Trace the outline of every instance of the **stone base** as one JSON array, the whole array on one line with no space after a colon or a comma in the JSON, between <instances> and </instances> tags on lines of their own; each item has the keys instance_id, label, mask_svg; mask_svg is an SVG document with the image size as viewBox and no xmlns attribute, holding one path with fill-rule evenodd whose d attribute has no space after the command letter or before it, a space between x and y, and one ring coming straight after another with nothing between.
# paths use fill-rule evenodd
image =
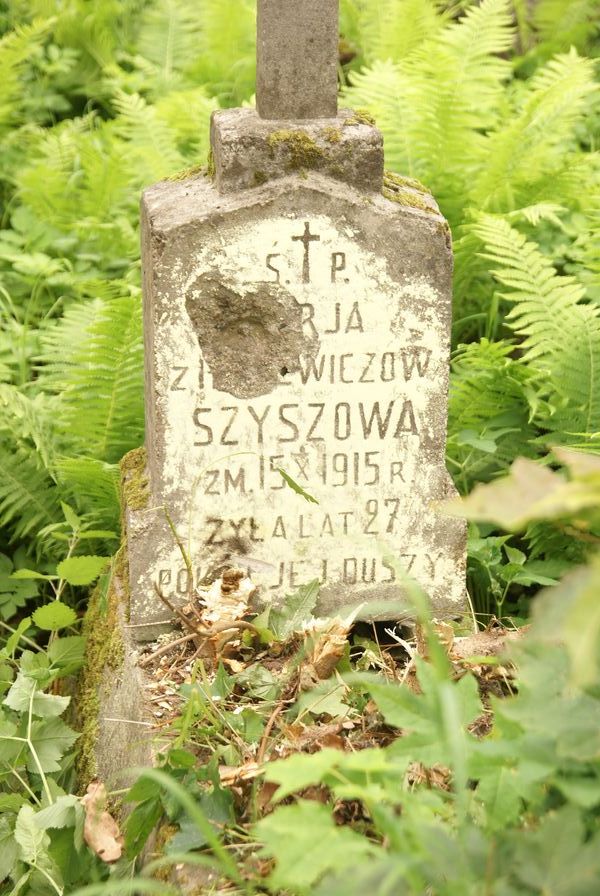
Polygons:
<instances>
[{"instance_id":1,"label":"stone base","mask_svg":"<svg viewBox=\"0 0 600 896\"><path fill-rule=\"evenodd\" d=\"M337 117L311 120L267 120L260 118L254 110L244 108L219 111L213 114L211 126L211 140L214 162L216 186L219 192L226 193L257 186L277 178L304 171L316 171L368 191L381 191L383 176L383 146L381 134L368 117L348 109L339 111Z\"/></svg>"},{"instance_id":2,"label":"stone base","mask_svg":"<svg viewBox=\"0 0 600 896\"><path fill-rule=\"evenodd\" d=\"M76 721L81 734L78 752L77 769L80 788L83 792L91 780L97 778L104 782L109 790L129 786L137 778L134 769L152 765L156 750L152 742L152 730L154 726L144 685L144 675L137 665L137 652L127 625L128 607L126 597L128 590L126 563L120 563L121 569L114 574L106 597L97 589L91 597L84 625L87 642L85 665L79 679L76 700Z\"/></svg>"}]
</instances>

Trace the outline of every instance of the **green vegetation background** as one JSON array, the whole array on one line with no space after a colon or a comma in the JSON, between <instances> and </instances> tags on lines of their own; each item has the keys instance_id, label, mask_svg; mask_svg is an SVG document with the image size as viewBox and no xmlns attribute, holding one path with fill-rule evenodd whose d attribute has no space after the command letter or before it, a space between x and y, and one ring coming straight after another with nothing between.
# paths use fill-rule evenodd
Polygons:
<instances>
[{"instance_id":1,"label":"green vegetation background","mask_svg":"<svg viewBox=\"0 0 600 896\"><path fill-rule=\"evenodd\" d=\"M119 526L118 463L123 454L143 442L143 394L138 202L145 185L205 163L211 110L253 101L255 0L2 0L0 14L0 625L9 638L0 652L0 692L5 693L0 721L0 880L1 893L46 896L110 875L81 845L82 806L71 792L74 733L59 719L69 703L52 686L81 663L83 640L72 631L81 586L97 578L109 553ZM600 101L597 84L599 0L461 0L341 0L340 78L344 105L370 110L384 133L388 168L421 180L432 190L452 227L455 255L453 357L447 461L462 494L501 475L518 455L544 462L554 444L600 454L600 167L596 150L600 133ZM169 757L171 778L140 785L138 823L129 837L140 845L163 810L182 828L184 846L212 843L217 868L245 891L345 893L539 894L589 896L599 888L597 805L600 801L598 727L598 561L540 604L534 638L521 658L519 697L496 705L494 735L479 744L467 729L482 708L471 676L454 685L443 659L420 665L421 697L366 680L355 682L355 709L369 692L390 726L413 731L388 751L364 751L356 758L299 756L297 765L270 769L271 779L285 788L298 773L307 784L325 784L336 798L362 800L372 819L368 836L334 825L328 807L301 801L269 815L255 830L279 863L266 882L246 882L193 803L186 820L176 813L187 797L175 788L209 786L183 749ZM580 465L566 503L560 504L561 525L551 525L544 510L525 516L519 537L471 523L469 584L477 612L526 615L531 593L583 561L598 542L597 490L591 519L584 515L600 475ZM412 760L452 769L453 793L399 786ZM119 865L98 892L167 892L147 881L124 887L132 867ZM214 784L207 798L217 818L236 824L226 793ZM42 578L11 578L12 570L33 567ZM52 594L62 597L21 619ZM561 627L568 650L553 644Z\"/></svg>"}]
</instances>

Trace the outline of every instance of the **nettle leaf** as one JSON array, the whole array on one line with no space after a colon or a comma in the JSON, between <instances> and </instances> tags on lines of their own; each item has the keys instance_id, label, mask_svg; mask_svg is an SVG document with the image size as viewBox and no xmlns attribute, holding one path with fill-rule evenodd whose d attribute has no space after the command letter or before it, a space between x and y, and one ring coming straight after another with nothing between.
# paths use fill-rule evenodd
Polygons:
<instances>
[{"instance_id":1,"label":"nettle leaf","mask_svg":"<svg viewBox=\"0 0 600 896\"><path fill-rule=\"evenodd\" d=\"M48 575L40 573L37 571L25 568L22 568L12 573L11 578L17 580L21 580L40 579L50 581L58 577L54 575Z\"/></svg>"},{"instance_id":2,"label":"nettle leaf","mask_svg":"<svg viewBox=\"0 0 600 896\"><path fill-rule=\"evenodd\" d=\"M40 690L37 682L23 673L19 673L15 682L2 703L17 712L24 713L29 712L30 706L33 715L43 718L52 718L60 716L70 703L71 697L47 694Z\"/></svg>"},{"instance_id":3,"label":"nettle leaf","mask_svg":"<svg viewBox=\"0 0 600 896\"><path fill-rule=\"evenodd\" d=\"M80 556L67 558L57 565L57 572L60 577L64 579L70 584L74 586L82 586L92 584L106 569L111 559L110 557L91 555L84 555Z\"/></svg>"},{"instance_id":4,"label":"nettle leaf","mask_svg":"<svg viewBox=\"0 0 600 896\"><path fill-rule=\"evenodd\" d=\"M427 764L437 762L452 765L454 747L452 741L453 731L449 731L444 709L452 699L455 718L451 724L457 726L455 734L465 735L468 726L482 711L476 679L470 674L453 683L446 681L441 683L437 680L433 669L426 663L421 661L418 665L418 678L423 692L417 695L407 687L383 682L375 676L367 674L348 676L347 680L353 684L361 684L368 690L387 723L404 731L404 736L396 741L390 749L391 754L397 756L408 755Z\"/></svg>"},{"instance_id":5,"label":"nettle leaf","mask_svg":"<svg viewBox=\"0 0 600 896\"><path fill-rule=\"evenodd\" d=\"M280 607L271 609L269 621L269 627L276 637L281 640L287 639L291 634L303 630L304 625L313 618L312 612L315 608L319 591L319 580L314 580L299 589L295 594L286 596L284 604Z\"/></svg>"},{"instance_id":6,"label":"nettle leaf","mask_svg":"<svg viewBox=\"0 0 600 896\"><path fill-rule=\"evenodd\" d=\"M347 828L336 825L327 806L311 801L300 801L294 805L281 807L254 826L254 833L263 844L262 854L275 858L277 864L269 879L272 890L290 888L293 892L309 888L327 872L345 870L351 855L353 863L374 856L377 852L367 839Z\"/></svg>"},{"instance_id":7,"label":"nettle leaf","mask_svg":"<svg viewBox=\"0 0 600 896\"><path fill-rule=\"evenodd\" d=\"M69 505L61 501L61 507L66 521L74 532L78 532L81 526L81 519Z\"/></svg>"},{"instance_id":8,"label":"nettle leaf","mask_svg":"<svg viewBox=\"0 0 600 896\"><path fill-rule=\"evenodd\" d=\"M60 562L57 567L57 572L59 576L73 586L81 586L88 585L95 581L106 568L109 563L111 558L92 555L87 555L68 558Z\"/></svg>"},{"instance_id":9,"label":"nettle leaf","mask_svg":"<svg viewBox=\"0 0 600 896\"><path fill-rule=\"evenodd\" d=\"M32 618L35 625L46 631L57 631L71 625L77 620L77 616L74 610L57 599L51 603L45 605L39 608L33 613Z\"/></svg>"},{"instance_id":10,"label":"nettle leaf","mask_svg":"<svg viewBox=\"0 0 600 896\"><path fill-rule=\"evenodd\" d=\"M31 727L31 738L43 771L47 773L57 772L61 770L60 761L78 738L79 734L71 729L60 718L54 718L46 721L34 721ZM28 771L38 773L38 767L31 756L28 761Z\"/></svg>"}]
</instances>

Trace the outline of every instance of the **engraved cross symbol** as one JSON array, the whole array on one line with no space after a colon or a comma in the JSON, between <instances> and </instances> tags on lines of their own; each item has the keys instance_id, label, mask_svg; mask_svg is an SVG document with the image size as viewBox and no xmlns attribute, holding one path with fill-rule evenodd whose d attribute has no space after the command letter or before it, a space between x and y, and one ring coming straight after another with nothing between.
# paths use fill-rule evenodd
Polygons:
<instances>
[{"instance_id":1,"label":"engraved cross symbol","mask_svg":"<svg viewBox=\"0 0 600 896\"><path fill-rule=\"evenodd\" d=\"M309 253L310 243L314 241L320 241L320 235L310 234L310 226L309 222L305 222L304 227L305 227L304 232L302 235L292 237L292 241L302 241L304 248L303 266L302 277L302 283L310 283L310 260Z\"/></svg>"}]
</instances>

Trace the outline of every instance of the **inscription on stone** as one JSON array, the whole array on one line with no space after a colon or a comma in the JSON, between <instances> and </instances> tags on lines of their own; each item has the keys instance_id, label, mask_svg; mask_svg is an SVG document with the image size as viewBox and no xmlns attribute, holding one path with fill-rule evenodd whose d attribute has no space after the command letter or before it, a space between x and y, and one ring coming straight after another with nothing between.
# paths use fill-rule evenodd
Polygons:
<instances>
[{"instance_id":1,"label":"inscription on stone","mask_svg":"<svg viewBox=\"0 0 600 896\"><path fill-rule=\"evenodd\" d=\"M210 126L214 174L158 184L145 192L142 204L142 253L146 360L146 441L150 495L147 508L126 508L133 633L151 638L171 615L156 594L185 601L191 588L213 582L228 567L246 567L265 601L277 602L305 582L319 579L321 614L361 605L363 618L411 616L402 569L429 593L438 617L461 612L464 598L465 524L438 514L437 504L454 491L445 466L452 263L448 229L432 197L399 177L383 178L382 134L363 117L337 107L337 0L258 0L257 108L215 112Z\"/></svg>"},{"instance_id":2,"label":"inscription on stone","mask_svg":"<svg viewBox=\"0 0 600 896\"><path fill-rule=\"evenodd\" d=\"M160 495L192 558L195 584L211 582L226 565L246 565L268 600L279 600L302 584L316 578L321 582L326 606L359 604L362 600L399 599L402 589L386 551L432 595L443 586L447 602L460 600L462 583L455 584L455 559L443 546L450 522L437 516L434 503L444 497L447 483L440 430L445 424L448 340L447 317L435 284L424 275L400 278L390 272L387 258L365 246L365 234L347 220L322 213L300 216L294 210L241 222L234 219L200 242L190 241L182 255L167 250L156 273L156 304L153 310L153 385L161 438L154 444L153 492ZM189 575L180 552L163 520L160 547L143 582L157 586L170 599L187 595ZM283 472L315 499L312 503L291 491ZM159 529L161 509L148 511Z\"/></svg>"}]
</instances>

